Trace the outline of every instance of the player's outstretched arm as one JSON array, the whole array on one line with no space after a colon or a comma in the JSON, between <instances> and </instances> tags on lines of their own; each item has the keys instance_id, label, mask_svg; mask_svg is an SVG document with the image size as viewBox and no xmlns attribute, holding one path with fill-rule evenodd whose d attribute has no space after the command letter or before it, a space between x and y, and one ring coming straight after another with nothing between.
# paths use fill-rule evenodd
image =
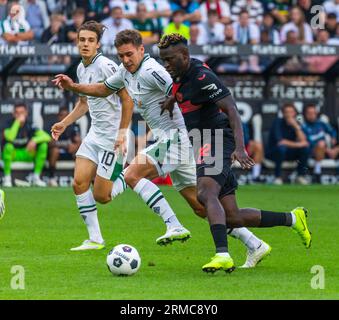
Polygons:
<instances>
[{"instance_id":1,"label":"player's outstretched arm","mask_svg":"<svg viewBox=\"0 0 339 320\"><path fill-rule=\"evenodd\" d=\"M72 79L67 76L63 74L57 74L52 82L61 89L72 91L76 93L90 96L99 97L106 97L114 93L114 91L108 88L105 84L101 83L89 84L82 84L74 83Z\"/></svg>"},{"instance_id":2,"label":"player's outstretched arm","mask_svg":"<svg viewBox=\"0 0 339 320\"><path fill-rule=\"evenodd\" d=\"M87 113L88 109L87 98L85 97L80 97L73 110L60 122L54 124L51 128L51 133L52 137L54 140L58 140L61 135L66 129L66 128L77 120L85 114Z\"/></svg>"},{"instance_id":3,"label":"player's outstretched arm","mask_svg":"<svg viewBox=\"0 0 339 320\"><path fill-rule=\"evenodd\" d=\"M232 128L236 146L235 150L232 155L232 159L233 161L237 160L240 164L243 169L250 169L255 163L253 159L249 157L245 149L244 141L243 130L239 113L236 107L235 102L231 95L229 95L216 102L217 106L227 114L229 119L231 128Z\"/></svg>"}]
</instances>

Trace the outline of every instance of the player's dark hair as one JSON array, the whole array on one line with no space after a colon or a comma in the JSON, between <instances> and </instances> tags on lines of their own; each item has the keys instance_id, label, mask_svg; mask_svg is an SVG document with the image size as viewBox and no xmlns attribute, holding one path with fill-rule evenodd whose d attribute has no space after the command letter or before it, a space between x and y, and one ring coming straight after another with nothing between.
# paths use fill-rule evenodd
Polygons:
<instances>
[{"instance_id":1,"label":"player's dark hair","mask_svg":"<svg viewBox=\"0 0 339 320\"><path fill-rule=\"evenodd\" d=\"M171 33L173 34L164 35L161 39L158 45L158 48L161 49L165 49L171 46L184 45L186 48L187 46L187 39L181 35L177 33Z\"/></svg>"},{"instance_id":2,"label":"player's dark hair","mask_svg":"<svg viewBox=\"0 0 339 320\"><path fill-rule=\"evenodd\" d=\"M142 45L142 39L141 35L139 31L126 29L127 30L120 31L116 36L114 43L115 47L117 48L125 44L131 44L135 46L136 47L138 47Z\"/></svg>"},{"instance_id":3,"label":"player's dark hair","mask_svg":"<svg viewBox=\"0 0 339 320\"><path fill-rule=\"evenodd\" d=\"M91 20L84 23L78 28L77 33L79 37L79 35L80 31L85 30L91 31L95 33L96 33L98 42L99 43L106 28L106 27L100 23L97 22L93 20Z\"/></svg>"}]
</instances>

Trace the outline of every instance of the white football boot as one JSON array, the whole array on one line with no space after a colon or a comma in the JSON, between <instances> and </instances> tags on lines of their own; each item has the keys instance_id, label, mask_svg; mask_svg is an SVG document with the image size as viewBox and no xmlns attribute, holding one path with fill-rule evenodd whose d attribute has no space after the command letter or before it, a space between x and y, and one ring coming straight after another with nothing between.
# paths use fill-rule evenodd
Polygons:
<instances>
[{"instance_id":1,"label":"white football boot","mask_svg":"<svg viewBox=\"0 0 339 320\"><path fill-rule=\"evenodd\" d=\"M94 250L100 250L105 248L105 243L99 243L89 240L85 240L80 246L69 249L72 251L77 251Z\"/></svg>"},{"instance_id":2,"label":"white football boot","mask_svg":"<svg viewBox=\"0 0 339 320\"><path fill-rule=\"evenodd\" d=\"M176 227L168 228L165 234L165 235L162 236L156 239L156 243L160 245L165 245L170 244L175 241L179 241L184 242L191 238L191 234L189 230L188 230L182 226L178 226Z\"/></svg>"},{"instance_id":3,"label":"white football boot","mask_svg":"<svg viewBox=\"0 0 339 320\"><path fill-rule=\"evenodd\" d=\"M261 241L261 244L257 249L253 250L248 250L247 253L247 258L245 264L240 267L241 268L253 268L261 261L270 254L270 253L272 249L268 244L263 241Z\"/></svg>"}]
</instances>

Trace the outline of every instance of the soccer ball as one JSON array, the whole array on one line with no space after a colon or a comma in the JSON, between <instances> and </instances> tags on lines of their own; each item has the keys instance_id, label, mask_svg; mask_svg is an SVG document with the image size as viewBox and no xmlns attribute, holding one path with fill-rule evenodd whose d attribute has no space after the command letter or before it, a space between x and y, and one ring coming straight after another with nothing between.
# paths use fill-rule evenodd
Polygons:
<instances>
[{"instance_id":1,"label":"soccer ball","mask_svg":"<svg viewBox=\"0 0 339 320\"><path fill-rule=\"evenodd\" d=\"M136 273L140 267L141 263L141 259L137 250L132 246L125 244L119 244L112 249L108 254L106 259L108 268L112 274L117 275L132 275Z\"/></svg>"}]
</instances>

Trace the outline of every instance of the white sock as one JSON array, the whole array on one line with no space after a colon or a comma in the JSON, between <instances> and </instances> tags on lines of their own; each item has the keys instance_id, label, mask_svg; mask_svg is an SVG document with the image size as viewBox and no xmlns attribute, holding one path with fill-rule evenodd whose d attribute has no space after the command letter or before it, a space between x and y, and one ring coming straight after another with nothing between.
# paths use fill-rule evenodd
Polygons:
<instances>
[{"instance_id":1,"label":"white sock","mask_svg":"<svg viewBox=\"0 0 339 320\"><path fill-rule=\"evenodd\" d=\"M124 172L121 172L117 179L114 181L113 186L111 193L111 198L113 199L118 195L122 193L127 189L127 185L124 179Z\"/></svg>"},{"instance_id":2,"label":"white sock","mask_svg":"<svg viewBox=\"0 0 339 320\"><path fill-rule=\"evenodd\" d=\"M143 178L137 184L134 188L134 190L153 211L160 216L168 227L176 227L181 226L181 224L176 217L175 214L171 208L158 187L153 183L147 179Z\"/></svg>"},{"instance_id":3,"label":"white sock","mask_svg":"<svg viewBox=\"0 0 339 320\"><path fill-rule=\"evenodd\" d=\"M295 214L291 212L292 218L292 222L291 226L293 227L294 226L296 222L296 218Z\"/></svg>"},{"instance_id":4,"label":"white sock","mask_svg":"<svg viewBox=\"0 0 339 320\"><path fill-rule=\"evenodd\" d=\"M231 229L230 232L228 230L228 234L237 239L238 239L244 243L246 247L250 250L254 250L258 248L261 244L263 242L258 238L250 231L247 228L244 227L240 228Z\"/></svg>"},{"instance_id":5,"label":"white sock","mask_svg":"<svg viewBox=\"0 0 339 320\"><path fill-rule=\"evenodd\" d=\"M231 257L230 256L228 252L222 252L220 253L216 253L217 256L227 257Z\"/></svg>"},{"instance_id":6,"label":"white sock","mask_svg":"<svg viewBox=\"0 0 339 320\"><path fill-rule=\"evenodd\" d=\"M315 163L314 170L314 174L321 174L322 169L321 167L321 163L322 162L318 161L316 162Z\"/></svg>"},{"instance_id":7,"label":"white sock","mask_svg":"<svg viewBox=\"0 0 339 320\"><path fill-rule=\"evenodd\" d=\"M255 164L252 169L252 178L254 179L260 176L261 170L261 164Z\"/></svg>"},{"instance_id":8,"label":"white sock","mask_svg":"<svg viewBox=\"0 0 339 320\"><path fill-rule=\"evenodd\" d=\"M76 195L76 200L79 211L87 227L88 232L90 240L99 243L103 243L104 241L102 237L98 220L97 213L96 203L93 196L91 189L80 195Z\"/></svg>"}]
</instances>

